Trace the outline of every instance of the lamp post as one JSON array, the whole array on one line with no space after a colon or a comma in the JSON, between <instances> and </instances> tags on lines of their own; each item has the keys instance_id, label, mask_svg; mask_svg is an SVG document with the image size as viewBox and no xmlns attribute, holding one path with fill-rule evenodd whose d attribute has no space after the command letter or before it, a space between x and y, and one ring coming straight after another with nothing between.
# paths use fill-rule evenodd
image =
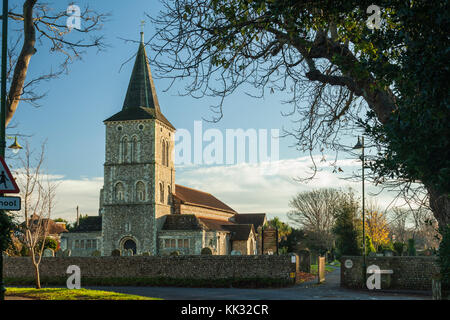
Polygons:
<instances>
[{"instance_id":1,"label":"lamp post","mask_svg":"<svg viewBox=\"0 0 450 320\"><path fill-rule=\"evenodd\" d=\"M363 277L365 283L366 275L366 248L365 227L365 201L364 178L365 180L364 171L364 136L361 137L361 142L359 137L358 135L358 141L354 147L352 148L355 149L360 149L362 150L361 154L362 168L362 214L363 236Z\"/></svg>"}]
</instances>

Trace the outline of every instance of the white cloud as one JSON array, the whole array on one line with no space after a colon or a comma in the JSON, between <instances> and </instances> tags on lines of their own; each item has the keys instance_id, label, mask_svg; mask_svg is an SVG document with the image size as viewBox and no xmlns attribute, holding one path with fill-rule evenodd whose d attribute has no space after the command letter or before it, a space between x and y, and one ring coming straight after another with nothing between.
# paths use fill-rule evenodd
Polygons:
<instances>
[{"instance_id":1,"label":"white cloud","mask_svg":"<svg viewBox=\"0 0 450 320\"><path fill-rule=\"evenodd\" d=\"M254 164L243 163L234 165L177 167L176 183L211 193L240 213L251 212L266 212L270 217L277 216L286 221L286 214L290 209L288 205L290 199L298 192L327 187L342 188L352 187L356 193L360 194L361 188L361 181L353 182L342 179L360 168L360 162L353 160L338 160L336 165L345 171L341 173L333 173L329 162L320 162L320 157L315 157L316 163L320 168L314 179L304 183L296 180L296 178L305 178L311 175L311 162L308 156L295 159L286 159L270 163ZM53 218L63 218L74 222L76 215L76 206L78 205L82 214L97 215L99 206L99 192L103 185L103 177L97 177L74 179L67 179L60 175L53 175L52 178L61 182L58 188ZM378 205L385 209L396 195L385 192L376 197ZM366 183L366 197L379 190L377 188Z\"/></svg>"}]
</instances>

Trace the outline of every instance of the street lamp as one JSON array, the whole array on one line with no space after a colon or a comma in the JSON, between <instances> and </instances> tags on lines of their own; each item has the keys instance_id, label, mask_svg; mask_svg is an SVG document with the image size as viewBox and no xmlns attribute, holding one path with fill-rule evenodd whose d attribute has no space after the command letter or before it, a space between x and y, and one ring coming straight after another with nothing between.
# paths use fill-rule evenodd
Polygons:
<instances>
[{"instance_id":1,"label":"street lamp","mask_svg":"<svg viewBox=\"0 0 450 320\"><path fill-rule=\"evenodd\" d=\"M15 140L13 144L12 144L7 148L12 149L13 154L17 154L22 148L22 147L17 141L17 136L15 136L14 139ZM13 137L9 137L7 138L11 138Z\"/></svg>"},{"instance_id":2,"label":"street lamp","mask_svg":"<svg viewBox=\"0 0 450 320\"><path fill-rule=\"evenodd\" d=\"M356 144L353 148L354 149L361 149L362 151L361 157L362 165L362 214L363 236L363 278L365 281L366 277L366 248L365 227L365 201L364 180L364 136L361 137L361 141L359 136L358 135L358 140Z\"/></svg>"}]
</instances>

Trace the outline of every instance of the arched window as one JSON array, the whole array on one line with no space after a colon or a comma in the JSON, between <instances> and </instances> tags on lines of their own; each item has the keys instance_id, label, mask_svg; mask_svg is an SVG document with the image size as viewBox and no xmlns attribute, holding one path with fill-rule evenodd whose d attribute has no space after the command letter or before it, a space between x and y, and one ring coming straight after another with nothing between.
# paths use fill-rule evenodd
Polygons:
<instances>
[{"instance_id":1,"label":"arched window","mask_svg":"<svg viewBox=\"0 0 450 320\"><path fill-rule=\"evenodd\" d=\"M170 143L166 142L166 147L165 149L166 153L165 157L166 161L165 165L168 166L169 166L169 144Z\"/></svg>"},{"instance_id":2,"label":"arched window","mask_svg":"<svg viewBox=\"0 0 450 320\"><path fill-rule=\"evenodd\" d=\"M168 194L167 195L167 204L171 204L172 198L171 187L172 186L168 185L167 190Z\"/></svg>"},{"instance_id":3,"label":"arched window","mask_svg":"<svg viewBox=\"0 0 450 320\"><path fill-rule=\"evenodd\" d=\"M131 149L131 162L139 162L140 148L140 144L139 140L137 136L135 136L132 138Z\"/></svg>"},{"instance_id":4,"label":"arched window","mask_svg":"<svg viewBox=\"0 0 450 320\"><path fill-rule=\"evenodd\" d=\"M120 162L128 162L128 137L126 136L124 136L121 141L120 148L119 158Z\"/></svg>"},{"instance_id":5,"label":"arched window","mask_svg":"<svg viewBox=\"0 0 450 320\"><path fill-rule=\"evenodd\" d=\"M164 140L162 140L161 142L162 154L161 152L162 156L162 165L165 165L166 159L165 161L166 151L166 145Z\"/></svg>"},{"instance_id":6,"label":"arched window","mask_svg":"<svg viewBox=\"0 0 450 320\"><path fill-rule=\"evenodd\" d=\"M160 184L160 202L163 203L164 203L164 187L162 181Z\"/></svg>"},{"instance_id":7,"label":"arched window","mask_svg":"<svg viewBox=\"0 0 450 320\"><path fill-rule=\"evenodd\" d=\"M139 181L136 185L136 201L145 201L145 186L143 182Z\"/></svg>"},{"instance_id":8,"label":"arched window","mask_svg":"<svg viewBox=\"0 0 450 320\"><path fill-rule=\"evenodd\" d=\"M119 201L123 201L125 199L124 190L124 185L120 182L118 182L115 186L114 195L115 193L115 200Z\"/></svg>"}]
</instances>

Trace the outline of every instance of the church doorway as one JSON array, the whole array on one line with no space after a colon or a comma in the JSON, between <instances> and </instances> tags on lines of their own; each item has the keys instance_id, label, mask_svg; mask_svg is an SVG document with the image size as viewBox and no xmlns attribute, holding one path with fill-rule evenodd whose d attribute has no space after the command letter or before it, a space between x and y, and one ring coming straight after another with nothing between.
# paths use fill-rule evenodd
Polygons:
<instances>
[{"instance_id":1,"label":"church doorway","mask_svg":"<svg viewBox=\"0 0 450 320\"><path fill-rule=\"evenodd\" d=\"M124 250L131 250L133 251L133 255L136 255L137 251L137 249L136 242L133 240L128 238L123 242L123 246L122 244Z\"/></svg>"}]
</instances>

